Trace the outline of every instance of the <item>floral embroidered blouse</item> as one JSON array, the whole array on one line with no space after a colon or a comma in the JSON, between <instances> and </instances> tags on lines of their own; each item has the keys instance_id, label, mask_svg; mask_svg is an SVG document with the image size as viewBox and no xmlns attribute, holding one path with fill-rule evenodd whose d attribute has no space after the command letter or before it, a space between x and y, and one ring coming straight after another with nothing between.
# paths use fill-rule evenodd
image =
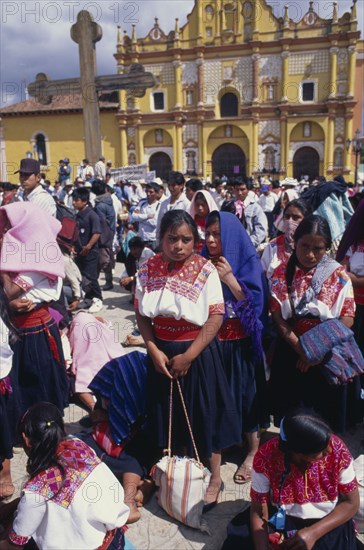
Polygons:
<instances>
[{"instance_id":1,"label":"floral embroidered blouse","mask_svg":"<svg viewBox=\"0 0 364 550\"><path fill-rule=\"evenodd\" d=\"M12 282L18 285L23 291L22 298L31 300L34 303L57 301L59 298L61 293L63 281L61 277L54 277L52 278L42 273L34 272L23 272L16 275L12 278Z\"/></svg>"},{"instance_id":2,"label":"floral embroidered blouse","mask_svg":"<svg viewBox=\"0 0 364 550\"><path fill-rule=\"evenodd\" d=\"M100 461L92 449L78 438L70 438L61 442L58 451L58 458L66 470L66 481L62 486L62 477L58 466L53 466L35 476L25 484L9 536L10 542L23 547L32 536L38 548L45 548L49 550L70 549L87 550L100 547L107 532L124 525L128 518L130 510L124 503L124 492L121 485L106 465Z\"/></svg>"},{"instance_id":3,"label":"floral embroidered blouse","mask_svg":"<svg viewBox=\"0 0 364 550\"><path fill-rule=\"evenodd\" d=\"M352 457L348 449L339 437L332 435L329 446L329 450L327 454L307 468L304 474L293 464L288 475L284 480L281 488L280 503L289 515L305 519L322 518L331 512L337 504L339 495L349 493L355 490L357 486ZM279 488L283 474L285 470L284 455L279 448L279 438L277 437L262 445L256 454L254 459L252 477L251 496L252 502L270 503L277 506L279 498Z\"/></svg>"},{"instance_id":4,"label":"floral embroidered blouse","mask_svg":"<svg viewBox=\"0 0 364 550\"><path fill-rule=\"evenodd\" d=\"M151 318L159 316L180 320L184 320L199 326L203 326L211 314L225 314L225 308L220 280L216 269L211 262L195 253L186 263L176 263L172 270L168 272L168 262L163 261L161 253L151 258L141 266L136 278L136 296L135 303L141 315Z\"/></svg>"},{"instance_id":5,"label":"floral embroidered blouse","mask_svg":"<svg viewBox=\"0 0 364 550\"><path fill-rule=\"evenodd\" d=\"M318 295L307 304L307 309L309 313L323 321L344 316L355 317L355 304L352 284L344 266L340 266L325 280ZM275 270L270 281L270 289L271 293L270 302L270 307L271 311L281 311L282 317L286 320L292 317L292 310L287 288L286 279L286 264L282 263ZM307 272L296 266L295 273L293 279L291 296L294 306L298 305L303 295L310 286L316 267Z\"/></svg>"}]
</instances>

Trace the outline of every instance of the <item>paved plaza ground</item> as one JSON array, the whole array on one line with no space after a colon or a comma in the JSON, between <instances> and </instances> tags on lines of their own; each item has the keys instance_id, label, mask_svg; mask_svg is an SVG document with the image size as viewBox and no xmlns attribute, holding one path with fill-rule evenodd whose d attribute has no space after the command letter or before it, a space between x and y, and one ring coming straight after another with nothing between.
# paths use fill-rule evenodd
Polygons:
<instances>
[{"instance_id":1,"label":"paved plaza ground","mask_svg":"<svg viewBox=\"0 0 364 550\"><path fill-rule=\"evenodd\" d=\"M225 489L221 495L219 504L205 516L211 535L186 527L174 521L160 508L154 495L147 505L141 509L141 519L136 523L130 526L127 532L127 536L134 546L139 550L219 550L226 535L226 526L233 517L248 506L249 498L250 484L236 485L233 481L233 475L241 459L242 449L236 448L223 455L222 475L225 485ZM130 294L118 287L118 278L122 270L122 264L117 264L114 280L114 290L104 293L104 307L98 315L102 316L112 322L115 330L116 338L123 342L127 334L133 330L134 322L133 306L130 302ZM13 479L17 489L15 496L19 496L22 484L26 477L26 455L19 448L12 461L12 471ZM345 434L344 439L355 459L359 454L364 454L364 442L363 425ZM75 405L71 405L66 411L65 418L68 433L75 433L83 430L78 421L85 415L84 411ZM272 427L262 437L267 438L278 430Z\"/></svg>"}]
</instances>

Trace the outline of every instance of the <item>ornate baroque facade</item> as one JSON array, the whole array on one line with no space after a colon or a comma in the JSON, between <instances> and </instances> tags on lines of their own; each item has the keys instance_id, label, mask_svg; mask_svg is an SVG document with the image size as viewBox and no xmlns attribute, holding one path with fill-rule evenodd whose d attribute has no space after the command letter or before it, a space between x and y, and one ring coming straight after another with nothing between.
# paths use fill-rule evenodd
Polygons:
<instances>
[{"instance_id":1,"label":"ornate baroque facade","mask_svg":"<svg viewBox=\"0 0 364 550\"><path fill-rule=\"evenodd\" d=\"M161 174L171 166L175 169L205 176L215 174L253 174L263 170L293 176L341 173L350 176L353 170L351 152L346 150L345 139L353 137L356 128L353 123L356 108L360 130L362 106L363 42L359 40L355 1L350 12L338 18L336 1L332 4L331 19L322 19L314 10L311 0L300 22L290 20L286 6L283 17L277 18L264 0L197 0L186 24L180 28L177 19L174 31L167 34L160 28L157 18L148 35L140 39L134 26L131 38L119 29L116 59L121 74L131 63L141 63L155 76L156 84L142 99L124 91L120 92L120 110L117 116L120 132L121 156L123 164L146 163Z\"/></svg>"}]
</instances>

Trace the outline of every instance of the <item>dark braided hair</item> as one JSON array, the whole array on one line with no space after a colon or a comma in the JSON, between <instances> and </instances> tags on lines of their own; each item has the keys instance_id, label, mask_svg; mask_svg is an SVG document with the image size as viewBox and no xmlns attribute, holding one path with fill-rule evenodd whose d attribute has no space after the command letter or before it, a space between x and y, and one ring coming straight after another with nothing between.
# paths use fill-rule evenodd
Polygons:
<instances>
[{"instance_id":1,"label":"dark braided hair","mask_svg":"<svg viewBox=\"0 0 364 550\"><path fill-rule=\"evenodd\" d=\"M28 437L30 442L30 448L28 452L27 471L31 478L43 471L52 466L57 466L61 472L62 478L62 483L57 492L61 490L66 480L66 475L65 468L57 458L56 454L59 443L66 437L64 429L64 423L60 412L56 406L47 402L40 402L29 408L20 420L18 429L20 433Z\"/></svg>"},{"instance_id":2,"label":"dark braided hair","mask_svg":"<svg viewBox=\"0 0 364 550\"><path fill-rule=\"evenodd\" d=\"M305 217L298 226L294 235L294 240L295 246L297 246L297 242L306 235L313 235L322 237L325 243L326 249L330 249L332 244L332 239L329 225L325 218L312 214ZM297 264L297 259L296 250L294 250L287 263L286 272L286 279L288 294L290 294L296 266Z\"/></svg>"}]
</instances>

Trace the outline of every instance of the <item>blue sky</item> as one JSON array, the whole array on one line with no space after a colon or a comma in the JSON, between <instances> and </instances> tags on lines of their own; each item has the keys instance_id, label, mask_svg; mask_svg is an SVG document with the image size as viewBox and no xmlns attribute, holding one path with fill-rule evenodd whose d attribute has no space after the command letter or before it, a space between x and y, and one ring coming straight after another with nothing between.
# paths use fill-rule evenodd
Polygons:
<instances>
[{"instance_id":1,"label":"blue sky","mask_svg":"<svg viewBox=\"0 0 364 550\"><path fill-rule=\"evenodd\" d=\"M116 63L113 56L116 50L117 24L130 33L132 23L136 24L138 37L144 37L154 24L154 17L158 17L160 26L167 33L174 29L175 18L179 17L181 27L186 21L186 16L193 8L194 0L132 0L116 1L110 0L86 1L64 0L20 1L3 0L0 4L0 50L1 84L0 105L3 106L26 99L26 85L35 80L35 75L39 72L44 72L52 79L79 76L78 47L70 38L70 27L76 20L77 14L82 8L90 11L103 30L103 38L96 46L98 75L116 73ZM289 13L293 20L300 20L308 8L309 0L268 0L277 16L282 15L285 3L289 5ZM314 9L322 18L331 18L333 1L315 0ZM358 20L363 33L364 24L364 0L357 0ZM339 15L350 9L352 0L338 0Z\"/></svg>"}]
</instances>

